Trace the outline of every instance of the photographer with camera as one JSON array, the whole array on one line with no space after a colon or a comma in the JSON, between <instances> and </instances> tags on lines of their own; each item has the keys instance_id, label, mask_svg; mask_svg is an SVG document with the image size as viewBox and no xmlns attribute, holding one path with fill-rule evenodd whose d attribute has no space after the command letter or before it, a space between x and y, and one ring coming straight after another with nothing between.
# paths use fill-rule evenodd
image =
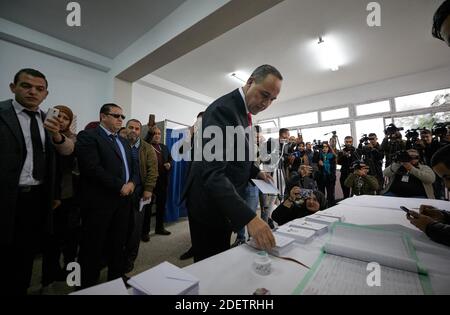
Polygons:
<instances>
[{"instance_id":1,"label":"photographer with camera","mask_svg":"<svg viewBox=\"0 0 450 315\"><path fill-rule=\"evenodd\" d=\"M351 167L354 161L359 159L358 152L357 154L356 149L353 145L353 137L347 135L344 140L345 145L343 149L338 152L337 159L337 164L341 165L340 174L340 184L343 192L344 200L350 196L350 189L344 185L346 179L351 172Z\"/></svg>"},{"instance_id":2,"label":"photographer with camera","mask_svg":"<svg viewBox=\"0 0 450 315\"><path fill-rule=\"evenodd\" d=\"M311 166L306 165L302 165L298 168L298 172L295 173L287 183L287 187L285 191L285 198L287 198L288 197L289 189L294 186L298 186L301 188L306 189L317 190L317 184L315 180L312 176L313 170Z\"/></svg>"},{"instance_id":3,"label":"photographer with camera","mask_svg":"<svg viewBox=\"0 0 450 315\"><path fill-rule=\"evenodd\" d=\"M354 170L353 173L348 176L345 181L344 184L346 187L351 188L351 196L356 195L356 196L363 195L375 195L375 193L379 188L378 182L376 177L368 175L369 170L369 166L362 161L357 161L353 162L352 169Z\"/></svg>"},{"instance_id":4,"label":"photographer with camera","mask_svg":"<svg viewBox=\"0 0 450 315\"><path fill-rule=\"evenodd\" d=\"M402 134L399 132L405 129L403 128L398 128L393 124L389 124L386 128L384 132L385 136L381 145L381 151L385 154L386 160L385 167L388 168L391 164L394 157L399 151L406 150L406 143L402 139Z\"/></svg>"},{"instance_id":5,"label":"photographer with camera","mask_svg":"<svg viewBox=\"0 0 450 315\"><path fill-rule=\"evenodd\" d=\"M432 137L432 132L429 130L425 128L421 130L420 135L420 139L417 139L415 143L415 147L419 152L421 156L421 160L427 165L431 167L431 159L434 154L438 151L440 147L439 140L435 138L434 140Z\"/></svg>"},{"instance_id":6,"label":"photographer with camera","mask_svg":"<svg viewBox=\"0 0 450 315\"><path fill-rule=\"evenodd\" d=\"M446 145L450 144L450 122L445 122L443 123L437 123L433 126L432 130L432 134L434 137L433 141L434 140L439 143L440 148L447 146Z\"/></svg>"},{"instance_id":7,"label":"photographer with camera","mask_svg":"<svg viewBox=\"0 0 450 315\"><path fill-rule=\"evenodd\" d=\"M324 196L320 192L309 190L302 189L298 186L293 186L289 191L289 195L282 204L279 205L272 213L271 217L278 225L282 225L295 219L304 217L312 214L320 210L326 209L327 203Z\"/></svg>"},{"instance_id":8,"label":"photographer with camera","mask_svg":"<svg viewBox=\"0 0 450 315\"><path fill-rule=\"evenodd\" d=\"M401 151L397 153L392 164L384 170L384 175L389 178L389 183L384 196L404 197L411 198L422 198L435 199L433 187L432 185L435 180L435 175L433 171L430 167L419 162L420 158L418 151L414 149L411 149L407 151Z\"/></svg>"},{"instance_id":9,"label":"photographer with camera","mask_svg":"<svg viewBox=\"0 0 450 315\"><path fill-rule=\"evenodd\" d=\"M377 140L377 135L374 133L370 133L369 136L365 135L360 139L360 143L358 147L358 152L361 158L361 160L366 162L369 168L368 174L377 178L379 189L378 190L382 189L384 182L382 167L382 163L384 156L380 145Z\"/></svg>"},{"instance_id":10,"label":"photographer with camera","mask_svg":"<svg viewBox=\"0 0 450 315\"><path fill-rule=\"evenodd\" d=\"M419 137L419 132L420 132L426 129L424 128L422 129L419 128L415 129L411 129L406 131L405 135L406 139L407 139L405 144L406 148L406 150L413 149L415 149L419 151L422 150L422 146Z\"/></svg>"}]
</instances>

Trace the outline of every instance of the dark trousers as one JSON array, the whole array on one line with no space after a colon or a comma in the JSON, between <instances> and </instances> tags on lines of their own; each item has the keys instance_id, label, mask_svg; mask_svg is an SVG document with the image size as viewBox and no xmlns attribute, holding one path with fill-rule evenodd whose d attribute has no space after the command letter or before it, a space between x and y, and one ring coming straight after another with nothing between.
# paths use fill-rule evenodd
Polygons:
<instances>
[{"instance_id":1,"label":"dark trousers","mask_svg":"<svg viewBox=\"0 0 450 315\"><path fill-rule=\"evenodd\" d=\"M148 235L150 233L151 217L151 210L154 203L156 206L156 222L155 229L156 231L164 229L164 216L166 207L167 195L167 185L162 185L158 183L154 190L151 204L146 206L144 215L142 232L142 236Z\"/></svg>"},{"instance_id":2,"label":"dark trousers","mask_svg":"<svg viewBox=\"0 0 450 315\"><path fill-rule=\"evenodd\" d=\"M444 199L445 195L445 187L442 179L437 175L436 174L436 179L434 183L433 182L433 187L436 200L437 199Z\"/></svg>"},{"instance_id":3,"label":"dark trousers","mask_svg":"<svg viewBox=\"0 0 450 315\"><path fill-rule=\"evenodd\" d=\"M192 214L193 205L187 200L186 206L188 207L189 224L192 246L194 258L194 262L197 262L220 253L229 249L230 249L230 242L232 231L229 227L224 225L223 227L214 226L198 221Z\"/></svg>"},{"instance_id":4,"label":"dark trousers","mask_svg":"<svg viewBox=\"0 0 450 315\"><path fill-rule=\"evenodd\" d=\"M65 273L65 267L71 262L75 262L78 251L80 232L80 213L79 209L74 203L74 199L64 199L58 208L53 211L53 234L46 236L43 247L42 272L42 285L46 286L57 280L63 280ZM61 254L63 254L64 262L63 268L61 268L60 261Z\"/></svg>"},{"instance_id":5,"label":"dark trousers","mask_svg":"<svg viewBox=\"0 0 450 315\"><path fill-rule=\"evenodd\" d=\"M13 241L4 248L0 262L0 267L2 271L4 280L1 285L2 289L2 294L11 295L25 295L30 284L34 258L41 248L41 243L46 224L48 212L48 206L46 198L47 194L44 186L40 185L32 188L30 192L20 192L17 199L16 212Z\"/></svg>"},{"instance_id":6,"label":"dark trousers","mask_svg":"<svg viewBox=\"0 0 450 315\"><path fill-rule=\"evenodd\" d=\"M345 199L350 197L350 188L344 185L345 181L349 175L349 173L347 172L341 172L340 177L340 182L341 188L343 192L343 198Z\"/></svg>"},{"instance_id":7,"label":"dark trousers","mask_svg":"<svg viewBox=\"0 0 450 315\"><path fill-rule=\"evenodd\" d=\"M102 268L106 265L108 268L108 280L113 280L123 276L125 269L125 250L131 218L131 197L118 199L114 207L106 208L95 207L82 209L82 239L81 239L79 260L81 269L81 288L89 287L98 283L99 275Z\"/></svg>"},{"instance_id":8,"label":"dark trousers","mask_svg":"<svg viewBox=\"0 0 450 315\"><path fill-rule=\"evenodd\" d=\"M318 184L318 188L324 195L326 191L328 207L330 207L334 206L335 202L335 180L329 179L325 179L327 180L321 180Z\"/></svg>"},{"instance_id":9,"label":"dark trousers","mask_svg":"<svg viewBox=\"0 0 450 315\"><path fill-rule=\"evenodd\" d=\"M133 219L132 229L129 233L129 237L127 242L126 251L126 263L127 267L133 265L138 255L141 236L142 234L142 230L145 213L145 209L139 212L139 201L137 197L136 200L134 200L132 212L132 221Z\"/></svg>"},{"instance_id":10,"label":"dark trousers","mask_svg":"<svg viewBox=\"0 0 450 315\"><path fill-rule=\"evenodd\" d=\"M212 227L206 224L201 223L191 217L190 223L190 227L192 246L194 257L194 262L197 262L215 255L230 249L230 241L232 232L231 229L223 228Z\"/></svg>"}]
</instances>

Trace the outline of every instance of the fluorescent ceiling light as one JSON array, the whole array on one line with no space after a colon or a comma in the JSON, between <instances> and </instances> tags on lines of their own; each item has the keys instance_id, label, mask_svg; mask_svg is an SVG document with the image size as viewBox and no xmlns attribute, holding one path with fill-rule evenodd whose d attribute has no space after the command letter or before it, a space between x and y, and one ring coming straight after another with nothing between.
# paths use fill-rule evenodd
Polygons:
<instances>
[{"instance_id":1,"label":"fluorescent ceiling light","mask_svg":"<svg viewBox=\"0 0 450 315\"><path fill-rule=\"evenodd\" d=\"M319 54L321 61L325 66L333 71L338 71L340 65L338 52L334 45L329 41L324 39L323 37L319 37L319 41L317 43Z\"/></svg>"}]
</instances>

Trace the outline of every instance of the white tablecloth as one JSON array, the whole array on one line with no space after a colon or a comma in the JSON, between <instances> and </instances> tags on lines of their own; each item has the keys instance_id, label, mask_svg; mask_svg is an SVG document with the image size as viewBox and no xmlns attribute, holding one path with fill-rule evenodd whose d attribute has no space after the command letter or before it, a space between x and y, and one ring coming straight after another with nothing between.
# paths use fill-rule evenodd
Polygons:
<instances>
[{"instance_id":1,"label":"white tablecloth","mask_svg":"<svg viewBox=\"0 0 450 315\"><path fill-rule=\"evenodd\" d=\"M309 270L296 263L271 256L272 262L272 271L270 275L264 276L255 273L252 269L252 264L257 251L247 245L242 245L184 268L188 272L200 279L200 295L251 295L258 288L267 288L273 295L282 294L291 294ZM355 224L383 226L385 228L408 233L413 240L420 261L428 270L433 290L435 294L450 294L450 248L433 242L423 233L410 224L406 217L404 212L399 209L349 205L341 204L323 211L326 213L344 215L344 222ZM320 237L314 239L311 243L302 245L296 243L291 251L285 255L296 259L309 266L313 265L321 252L321 248L329 236L328 233ZM420 200L415 207L419 207L421 203L427 204L427 200ZM391 197L380 197L380 202L385 198L393 198Z\"/></svg>"}]
</instances>

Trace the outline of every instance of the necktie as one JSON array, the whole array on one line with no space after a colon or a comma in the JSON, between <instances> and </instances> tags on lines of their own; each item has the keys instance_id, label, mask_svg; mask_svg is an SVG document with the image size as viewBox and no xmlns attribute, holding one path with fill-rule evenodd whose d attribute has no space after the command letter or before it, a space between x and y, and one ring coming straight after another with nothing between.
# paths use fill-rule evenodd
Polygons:
<instances>
[{"instance_id":1,"label":"necktie","mask_svg":"<svg viewBox=\"0 0 450 315\"><path fill-rule=\"evenodd\" d=\"M112 141L114 148L115 149L120 153L120 150L118 145L116 141L117 135L111 134L109 136Z\"/></svg>"},{"instance_id":2,"label":"necktie","mask_svg":"<svg viewBox=\"0 0 450 315\"><path fill-rule=\"evenodd\" d=\"M248 123L251 128L252 124L252 115L250 112L247 114L248 118Z\"/></svg>"},{"instance_id":3,"label":"necktie","mask_svg":"<svg viewBox=\"0 0 450 315\"><path fill-rule=\"evenodd\" d=\"M112 141L114 148L121 158L122 161L124 166L122 173L122 179L123 179L125 183L127 179L126 176L126 167L125 163L127 163L126 158L124 161L124 155L123 157L119 146L116 140L118 138L117 134L110 134L109 137Z\"/></svg>"},{"instance_id":4,"label":"necktie","mask_svg":"<svg viewBox=\"0 0 450 315\"><path fill-rule=\"evenodd\" d=\"M30 126L30 130L32 142L33 154L33 169L32 174L34 179L39 180L43 180L45 173L45 153L43 147L42 141L36 116L39 112L30 111L25 109L24 111L31 119Z\"/></svg>"}]
</instances>

